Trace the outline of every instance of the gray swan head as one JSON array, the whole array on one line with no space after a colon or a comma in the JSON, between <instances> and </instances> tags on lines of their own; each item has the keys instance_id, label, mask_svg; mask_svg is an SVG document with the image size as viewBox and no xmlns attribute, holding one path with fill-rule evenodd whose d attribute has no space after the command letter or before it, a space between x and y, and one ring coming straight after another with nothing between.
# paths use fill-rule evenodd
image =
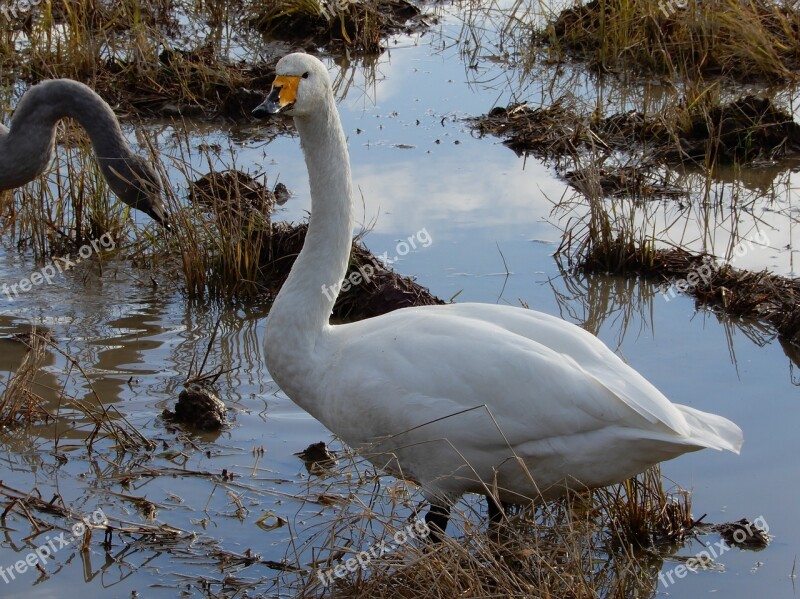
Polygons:
<instances>
[{"instance_id":1,"label":"gray swan head","mask_svg":"<svg viewBox=\"0 0 800 599\"><path fill-rule=\"evenodd\" d=\"M145 159L136 155L132 155L123 160L97 158L103 174L109 186L118 198L126 204L148 215L154 220L168 229L170 228L166 213L161 202L162 190L159 178L153 166Z\"/></svg>"}]
</instances>

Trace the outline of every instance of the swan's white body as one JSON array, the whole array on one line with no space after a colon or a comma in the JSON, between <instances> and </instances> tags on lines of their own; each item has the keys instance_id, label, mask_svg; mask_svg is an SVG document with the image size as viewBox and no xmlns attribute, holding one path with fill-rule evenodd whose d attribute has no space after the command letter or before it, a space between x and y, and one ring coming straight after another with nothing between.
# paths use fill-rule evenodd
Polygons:
<instances>
[{"instance_id":1,"label":"swan's white body","mask_svg":"<svg viewBox=\"0 0 800 599\"><path fill-rule=\"evenodd\" d=\"M266 321L265 352L269 372L290 398L377 465L419 482L430 499L448 502L465 492L494 493L503 501L518 502L523 498L546 499L562 494L567 487L597 487L621 481L661 461L705 447L739 452L743 432L726 418L672 403L589 332L555 317L525 309L485 304L464 304L410 308L350 324L329 325L333 302L321 289L341 282L350 256L352 230L350 161L326 69L318 60L303 54L292 54L277 63L279 79L296 87L296 97L286 111L295 117L310 176L312 209L306 242Z\"/></svg>"}]
</instances>

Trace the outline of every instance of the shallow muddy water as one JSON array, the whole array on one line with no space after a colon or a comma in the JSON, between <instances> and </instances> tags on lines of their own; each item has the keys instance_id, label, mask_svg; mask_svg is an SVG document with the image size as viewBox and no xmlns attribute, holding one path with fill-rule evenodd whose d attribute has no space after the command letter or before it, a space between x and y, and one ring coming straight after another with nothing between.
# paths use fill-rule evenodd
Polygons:
<instances>
[{"instance_id":1,"label":"shallow muddy water","mask_svg":"<svg viewBox=\"0 0 800 599\"><path fill-rule=\"evenodd\" d=\"M800 439L795 430L800 417L798 351L790 358L775 338L754 323L737 322L697 309L690 298L663 296L652 284L610 277L563 277L552 257L561 232L548 221L553 202L570 192L549 165L516 156L494 138L476 139L463 119L512 100L510 89L475 82L503 70L486 59L475 71L464 64L455 41L460 21L449 15L440 34L395 39L374 70L374 84L358 68L340 108L350 147L355 187L363 198L363 223L373 223L364 241L373 253L397 259L393 265L445 300L518 303L586 325L674 401L726 416L744 428L745 444L740 456L704 450L663 464L664 475L693 493L693 515L714 522L761 518L775 539L763 552L729 549L716 560L725 569L669 578L679 559L665 560L658 595L693 598L710 593L737 598L794 596L794 561L800 545L798 509ZM98 439L88 456L85 443L92 429L80 412L58 432L49 425L5 432L1 484L27 493L34 489L47 500L57 492L76 513L89 515L99 508L116 520L173 526L197 535L171 551L157 544L115 541L107 552L97 543L103 532L95 532L90 551L81 553L77 540L59 549L41 572L29 570L0 581L0 597L151 597L206 596L198 581L205 578L213 596L233 596L236 580L256 585L252 594L290 595L274 568L259 563L242 569L220 590L225 576L207 555L216 547L242 555L248 550L276 563L304 552L297 547L324 528L334 508L313 501L321 492L342 491L343 483L310 477L295 453L318 441L332 442L330 433L286 398L262 364L263 305L219 308L152 284L147 274L111 262L101 272L85 265L13 299L0 296L0 337L28 331L31 324L48 327L57 346L83 366L85 377L61 354L50 350L35 388L52 412L72 410L59 396L111 406L156 445L147 458L116 450L109 440ZM296 195L272 218L301 221L309 208L308 183L297 138L281 137L269 142L257 123L237 130L197 128L190 145L232 142L238 167L280 178ZM745 252L736 265L795 273L793 242L797 208L793 173L751 187L763 190L738 223L749 232L748 217L766 227L770 246ZM189 436L165 425L159 414L174 402L192 364L202 360L217 321L219 326L206 369L225 368L216 389L231 409L232 425L221 433ZM6 519L0 539L0 568L9 568L60 531L31 536L31 523L15 513ZM6 247L0 251L0 281L19 281L37 268L33 261ZM5 384L22 359L23 347L12 339L0 339L0 383ZM162 153L175 152L171 125L153 129ZM687 236L702 239L696 208L691 208ZM704 549L699 540L678 551L686 558ZM701 541L711 546L720 538L707 534ZM665 203L658 208L668 214L679 209ZM711 228L724 237L722 225Z\"/></svg>"}]
</instances>

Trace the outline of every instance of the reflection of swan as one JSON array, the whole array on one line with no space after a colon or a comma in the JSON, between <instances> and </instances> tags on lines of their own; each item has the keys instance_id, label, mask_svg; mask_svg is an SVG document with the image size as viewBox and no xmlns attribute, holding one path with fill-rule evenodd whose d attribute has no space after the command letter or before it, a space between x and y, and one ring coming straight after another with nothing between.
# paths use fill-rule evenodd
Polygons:
<instances>
[{"instance_id":1,"label":"reflection of swan","mask_svg":"<svg viewBox=\"0 0 800 599\"><path fill-rule=\"evenodd\" d=\"M20 101L11 120L10 129L0 124L0 191L25 185L47 169L55 144L55 125L62 117L72 117L80 123L90 136L99 165L109 186L120 199L130 206L144 212L161 224L166 224L166 217L159 198L161 189L156 173L147 161L133 153L124 138L115 115L106 102L86 85L72 80L63 79L45 81L30 88Z\"/></svg>"},{"instance_id":2,"label":"reflection of swan","mask_svg":"<svg viewBox=\"0 0 800 599\"><path fill-rule=\"evenodd\" d=\"M498 519L501 513L492 495L502 503L559 496L567 488L597 487L621 481L660 461L706 447L738 451L742 442L742 430L725 418L672 403L589 332L557 318L531 310L486 304L465 304L402 309L382 316L344 325L328 324L335 298L323 292L342 281L348 265L353 224L349 157L326 69L316 58L294 53L280 60L270 97L253 112L258 117L281 111L294 116L309 173L312 208L306 241L266 320L265 355L271 375L289 396L350 445L364 449L372 462L420 483L433 507L425 519L444 531L452 502L465 491L488 495L491 518Z\"/></svg>"}]
</instances>

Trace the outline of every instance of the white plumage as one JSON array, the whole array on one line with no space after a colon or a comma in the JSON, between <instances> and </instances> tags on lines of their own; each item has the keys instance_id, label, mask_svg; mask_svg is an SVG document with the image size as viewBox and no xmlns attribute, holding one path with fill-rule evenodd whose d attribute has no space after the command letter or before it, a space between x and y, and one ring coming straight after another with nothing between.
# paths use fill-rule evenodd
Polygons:
<instances>
[{"instance_id":1,"label":"white plumage","mask_svg":"<svg viewBox=\"0 0 800 599\"><path fill-rule=\"evenodd\" d=\"M428 519L444 529L450 504L464 492L495 493L502 503L554 497L571 488L596 487L618 482L664 460L706 447L739 452L743 432L728 419L673 403L594 336L573 324L533 310L485 304L463 304L409 308L351 324L329 325L333 301L321 290L343 281L349 259L353 224L349 155L324 64L306 54L291 54L279 61L272 93L254 112L258 117L280 111L294 116L310 177L312 209L306 242L266 321L265 352L269 372L290 398L377 465L421 483L427 497L440 509Z\"/></svg>"}]
</instances>

